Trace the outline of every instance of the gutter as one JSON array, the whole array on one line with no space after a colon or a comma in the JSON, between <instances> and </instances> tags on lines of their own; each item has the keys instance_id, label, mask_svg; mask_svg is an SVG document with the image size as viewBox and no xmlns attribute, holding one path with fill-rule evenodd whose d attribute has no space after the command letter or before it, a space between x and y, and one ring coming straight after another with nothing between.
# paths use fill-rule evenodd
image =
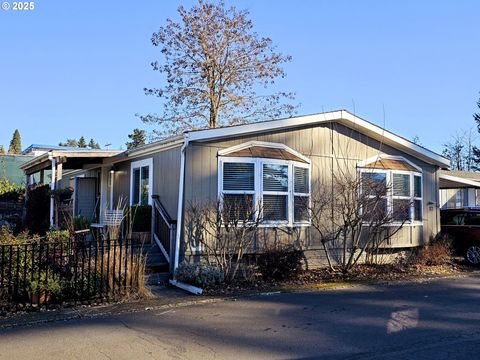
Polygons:
<instances>
[{"instance_id":1,"label":"gutter","mask_svg":"<svg viewBox=\"0 0 480 360\"><path fill-rule=\"evenodd\" d=\"M185 179L185 164L186 150L188 146L190 138L188 133L184 133L184 140L183 144L181 148L181 162L180 166L179 189L178 199L177 216L177 229L175 243L175 253L173 271L173 280L176 284L176 277L175 272L178 267L179 263L179 256L181 236L182 229L183 211L184 193Z\"/></svg>"}]
</instances>

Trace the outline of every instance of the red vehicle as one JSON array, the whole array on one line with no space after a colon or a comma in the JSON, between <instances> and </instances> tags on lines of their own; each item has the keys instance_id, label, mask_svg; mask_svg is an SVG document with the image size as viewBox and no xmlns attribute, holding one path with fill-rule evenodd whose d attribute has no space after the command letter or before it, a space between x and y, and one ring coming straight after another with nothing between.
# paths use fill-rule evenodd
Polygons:
<instances>
[{"instance_id":1,"label":"red vehicle","mask_svg":"<svg viewBox=\"0 0 480 360\"><path fill-rule=\"evenodd\" d=\"M461 209L451 209L441 210L441 228L442 232L450 235L453 239L453 247L456 254L463 255L471 264L480 264L480 208L463 208Z\"/></svg>"}]
</instances>

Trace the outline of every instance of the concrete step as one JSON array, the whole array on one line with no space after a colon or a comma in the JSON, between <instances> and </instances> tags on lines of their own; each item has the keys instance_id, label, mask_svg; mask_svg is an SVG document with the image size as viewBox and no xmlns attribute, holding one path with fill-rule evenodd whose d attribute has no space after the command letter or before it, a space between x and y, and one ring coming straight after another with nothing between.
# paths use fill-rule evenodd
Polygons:
<instances>
[{"instance_id":1,"label":"concrete step","mask_svg":"<svg viewBox=\"0 0 480 360\"><path fill-rule=\"evenodd\" d=\"M170 276L170 273L166 272L156 272L154 273L150 273L146 275L147 279L146 280L147 285L150 286L164 286L168 285L169 280Z\"/></svg>"}]
</instances>

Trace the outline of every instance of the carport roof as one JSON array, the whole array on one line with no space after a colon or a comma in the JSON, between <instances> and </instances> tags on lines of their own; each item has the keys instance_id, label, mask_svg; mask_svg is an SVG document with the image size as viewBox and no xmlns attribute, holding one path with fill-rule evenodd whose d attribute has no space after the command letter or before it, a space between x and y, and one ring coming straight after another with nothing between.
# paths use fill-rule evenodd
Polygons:
<instances>
[{"instance_id":1,"label":"carport roof","mask_svg":"<svg viewBox=\"0 0 480 360\"><path fill-rule=\"evenodd\" d=\"M439 189L447 189L470 188L480 188L480 174L469 172L443 171L442 169L439 174ZM474 180L476 178L479 180Z\"/></svg>"},{"instance_id":2,"label":"carport roof","mask_svg":"<svg viewBox=\"0 0 480 360\"><path fill-rule=\"evenodd\" d=\"M89 164L101 164L104 159L117 155L123 151L119 150L109 150L87 149L79 149L71 150L67 149L57 150L53 149L48 152L38 156L19 167L27 174L32 174L41 170L46 169L51 167L51 159L56 159L58 163L63 163L63 169L83 169L83 166Z\"/></svg>"}]
</instances>

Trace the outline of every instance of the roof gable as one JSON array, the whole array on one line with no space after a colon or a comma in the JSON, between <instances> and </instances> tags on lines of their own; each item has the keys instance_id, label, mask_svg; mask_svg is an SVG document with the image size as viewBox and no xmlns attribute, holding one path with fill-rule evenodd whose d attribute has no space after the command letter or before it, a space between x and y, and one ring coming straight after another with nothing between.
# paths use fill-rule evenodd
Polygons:
<instances>
[{"instance_id":1,"label":"roof gable","mask_svg":"<svg viewBox=\"0 0 480 360\"><path fill-rule=\"evenodd\" d=\"M406 153L428 163L441 167L450 167L450 161L446 158L376 125L356 116L349 112L344 110L330 112L289 118L221 128L191 131L185 133L186 141L207 141L255 134L269 132L277 130L293 128L331 122L336 122L341 124Z\"/></svg>"}]
</instances>

